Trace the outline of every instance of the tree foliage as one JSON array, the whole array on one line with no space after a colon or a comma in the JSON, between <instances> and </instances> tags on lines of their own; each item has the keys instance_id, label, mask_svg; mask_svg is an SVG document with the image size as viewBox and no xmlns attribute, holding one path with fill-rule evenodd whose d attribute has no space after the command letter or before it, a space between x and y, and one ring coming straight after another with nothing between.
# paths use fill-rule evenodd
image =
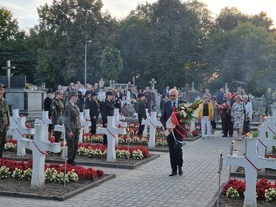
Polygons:
<instances>
[{"instance_id":1,"label":"tree foliage","mask_svg":"<svg viewBox=\"0 0 276 207\"><path fill-rule=\"evenodd\" d=\"M110 80L114 80L117 81L119 75L122 70L123 65L123 61L119 50L113 47L111 47L107 46L104 50L102 54L101 60L101 64L100 64L103 75Z\"/></svg>"}]
</instances>

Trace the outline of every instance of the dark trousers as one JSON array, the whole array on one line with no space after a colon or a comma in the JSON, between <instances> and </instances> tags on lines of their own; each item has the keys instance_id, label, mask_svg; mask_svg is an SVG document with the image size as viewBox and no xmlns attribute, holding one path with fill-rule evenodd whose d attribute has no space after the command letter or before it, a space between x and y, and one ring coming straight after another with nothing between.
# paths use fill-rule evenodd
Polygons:
<instances>
[{"instance_id":1,"label":"dark trousers","mask_svg":"<svg viewBox=\"0 0 276 207\"><path fill-rule=\"evenodd\" d=\"M142 135L145 127L145 125L142 125L142 118L141 116L140 118L138 114L139 126L138 131L138 135Z\"/></svg>"},{"instance_id":2,"label":"dark trousers","mask_svg":"<svg viewBox=\"0 0 276 207\"><path fill-rule=\"evenodd\" d=\"M248 133L249 131L250 133L250 121L248 120L244 122L243 131L244 134Z\"/></svg>"},{"instance_id":3,"label":"dark trousers","mask_svg":"<svg viewBox=\"0 0 276 207\"><path fill-rule=\"evenodd\" d=\"M66 132L66 140L68 148L68 162L71 164L70 162L74 162L75 157L76 158L78 147L78 143L80 131L76 129L71 132L73 132L73 136L70 138L68 136L68 132Z\"/></svg>"},{"instance_id":4,"label":"dark trousers","mask_svg":"<svg viewBox=\"0 0 276 207\"><path fill-rule=\"evenodd\" d=\"M222 122L222 127L224 136L227 136L229 132L230 137L231 136L233 136L233 122L231 122L231 116L226 116L225 118L221 118Z\"/></svg>"},{"instance_id":5,"label":"dark trousers","mask_svg":"<svg viewBox=\"0 0 276 207\"><path fill-rule=\"evenodd\" d=\"M271 116L272 115L271 111L271 107L269 103L266 103L265 110L265 112L266 116L270 115Z\"/></svg>"},{"instance_id":6,"label":"dark trousers","mask_svg":"<svg viewBox=\"0 0 276 207\"><path fill-rule=\"evenodd\" d=\"M172 134L171 132L166 138L167 138L168 147L169 147L170 162L172 170L172 172L176 172L177 171L177 167L181 168L183 165L183 159L182 144L180 143L176 143ZM183 138L180 136L179 138L176 134L176 139L180 141L183 141Z\"/></svg>"},{"instance_id":7,"label":"dark trousers","mask_svg":"<svg viewBox=\"0 0 276 207\"><path fill-rule=\"evenodd\" d=\"M103 136L103 145L107 145L108 143L107 139L107 135L105 133ZM107 127L106 124L108 123L103 122L103 127L106 128Z\"/></svg>"},{"instance_id":8,"label":"dark trousers","mask_svg":"<svg viewBox=\"0 0 276 207\"><path fill-rule=\"evenodd\" d=\"M3 129L3 131L0 130L0 157L2 157L2 154L4 150L4 146L6 141L6 133L7 133L6 129Z\"/></svg>"},{"instance_id":9,"label":"dark trousers","mask_svg":"<svg viewBox=\"0 0 276 207\"><path fill-rule=\"evenodd\" d=\"M91 134L95 135L96 133L96 126L98 118L97 116L94 120L94 117L91 117Z\"/></svg>"}]
</instances>

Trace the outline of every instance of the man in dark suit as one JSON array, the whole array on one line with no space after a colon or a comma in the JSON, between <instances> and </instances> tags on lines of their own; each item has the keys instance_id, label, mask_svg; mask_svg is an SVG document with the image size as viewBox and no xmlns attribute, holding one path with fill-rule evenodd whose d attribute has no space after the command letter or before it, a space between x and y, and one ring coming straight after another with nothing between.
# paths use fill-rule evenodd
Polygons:
<instances>
[{"instance_id":1,"label":"man in dark suit","mask_svg":"<svg viewBox=\"0 0 276 207\"><path fill-rule=\"evenodd\" d=\"M166 126L167 121L171 116L172 112L175 111L178 106L179 102L178 97L178 91L175 89L171 89L169 92L170 100L164 103L164 106L160 120L164 128L169 134L166 136L168 144L170 157L170 162L172 170L171 174L169 174L169 176L173 176L177 175L177 167L179 175L182 175L183 173L182 169L183 161L182 144L183 146L183 136L185 135L185 131L183 127L177 126L174 128L167 128L167 124Z\"/></svg>"}]
</instances>

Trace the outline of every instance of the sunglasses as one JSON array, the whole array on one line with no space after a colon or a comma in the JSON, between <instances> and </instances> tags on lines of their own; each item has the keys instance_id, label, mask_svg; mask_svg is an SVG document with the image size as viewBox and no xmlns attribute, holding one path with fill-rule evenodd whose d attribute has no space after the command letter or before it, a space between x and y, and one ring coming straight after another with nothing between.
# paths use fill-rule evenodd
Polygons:
<instances>
[{"instance_id":1,"label":"sunglasses","mask_svg":"<svg viewBox=\"0 0 276 207\"><path fill-rule=\"evenodd\" d=\"M177 95L170 95L170 97L175 97Z\"/></svg>"}]
</instances>

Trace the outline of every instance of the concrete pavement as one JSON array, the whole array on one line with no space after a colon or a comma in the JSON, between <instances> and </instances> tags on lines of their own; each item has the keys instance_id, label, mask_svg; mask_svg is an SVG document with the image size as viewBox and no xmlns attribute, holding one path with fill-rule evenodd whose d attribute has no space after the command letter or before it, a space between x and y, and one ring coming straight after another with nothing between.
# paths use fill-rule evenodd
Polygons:
<instances>
[{"instance_id":1,"label":"concrete pavement","mask_svg":"<svg viewBox=\"0 0 276 207\"><path fill-rule=\"evenodd\" d=\"M183 168L184 172L184 176L178 176L169 177L170 170L169 158L169 154L164 152L160 153L160 157L134 170L107 168L99 168L108 173L116 174L116 178L104 183L97 187L84 192L67 200L62 202L58 201L9 197L0 197L1 206L18 207L32 206L43 207L48 206L63 207L84 207L88 206L99 207L105 207L120 206L125 207L129 206L134 207L178 207L206 207L214 197L218 189L218 173L219 153L221 149L224 157L230 153L230 146L232 138L221 137L221 131L219 131L209 140L203 140L199 139L192 142L188 142L183 146L184 164ZM228 181L229 171L229 166L224 165L222 172L222 183ZM244 141L235 141L235 146L240 152L244 151ZM156 154L157 152L151 152Z\"/></svg>"}]
</instances>

